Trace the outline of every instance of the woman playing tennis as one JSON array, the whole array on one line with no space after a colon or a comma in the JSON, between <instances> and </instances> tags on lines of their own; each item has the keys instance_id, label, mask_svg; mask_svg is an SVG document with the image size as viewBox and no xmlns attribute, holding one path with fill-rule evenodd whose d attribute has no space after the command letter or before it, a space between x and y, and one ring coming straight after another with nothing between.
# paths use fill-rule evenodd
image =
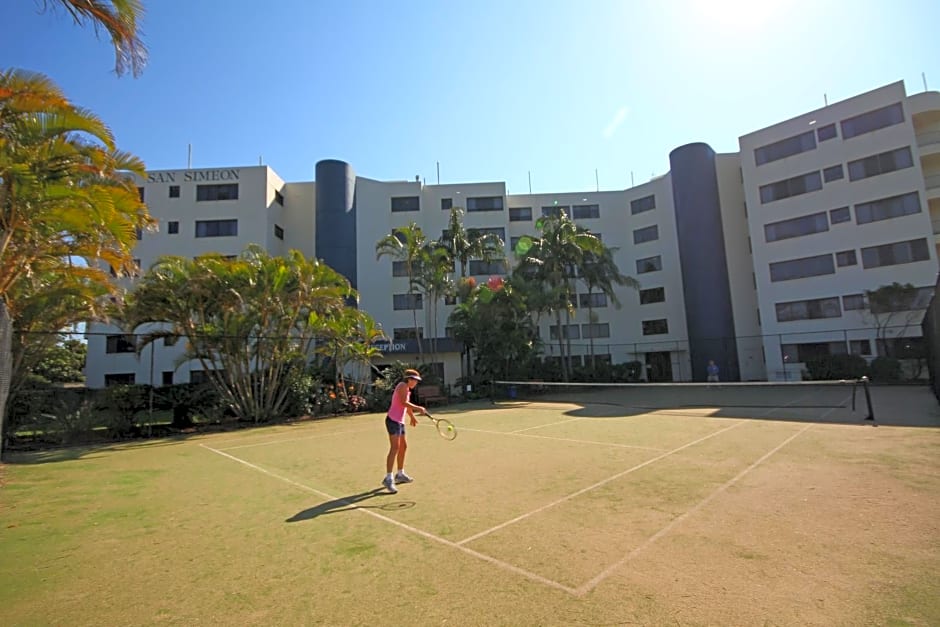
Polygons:
<instances>
[{"instance_id":1,"label":"woman playing tennis","mask_svg":"<svg viewBox=\"0 0 940 627\"><path fill-rule=\"evenodd\" d=\"M385 421L390 446L386 461L386 476L381 483L392 493L397 493L396 483L407 483L414 480L404 472L404 461L407 448L404 419L405 415L409 416L411 426L417 426L417 420L413 413L426 414L426 409L410 401L411 390L422 380L418 370L408 369L404 373L404 379L396 385ZM397 458L397 473L393 476L392 471Z\"/></svg>"}]
</instances>

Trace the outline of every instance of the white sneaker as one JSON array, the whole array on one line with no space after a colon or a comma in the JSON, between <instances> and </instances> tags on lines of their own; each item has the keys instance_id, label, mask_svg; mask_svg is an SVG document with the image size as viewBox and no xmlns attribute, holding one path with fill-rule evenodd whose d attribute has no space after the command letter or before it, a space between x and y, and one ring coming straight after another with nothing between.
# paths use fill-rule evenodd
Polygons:
<instances>
[{"instance_id":1,"label":"white sneaker","mask_svg":"<svg viewBox=\"0 0 940 627\"><path fill-rule=\"evenodd\" d=\"M397 483L409 483L413 481L413 478L406 474L402 471L398 471L393 480Z\"/></svg>"},{"instance_id":2,"label":"white sneaker","mask_svg":"<svg viewBox=\"0 0 940 627\"><path fill-rule=\"evenodd\" d=\"M395 481L390 477L386 475L382 481L382 485L387 488L390 493L397 493L398 491L395 485Z\"/></svg>"}]
</instances>

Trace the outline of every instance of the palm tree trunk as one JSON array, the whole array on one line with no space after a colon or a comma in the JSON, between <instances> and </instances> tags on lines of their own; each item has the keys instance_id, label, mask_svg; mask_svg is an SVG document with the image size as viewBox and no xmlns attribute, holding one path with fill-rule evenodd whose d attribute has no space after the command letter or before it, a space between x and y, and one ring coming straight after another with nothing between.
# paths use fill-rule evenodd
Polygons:
<instances>
[{"instance_id":1,"label":"palm tree trunk","mask_svg":"<svg viewBox=\"0 0 940 627\"><path fill-rule=\"evenodd\" d=\"M589 287L588 294L588 308L589 312L588 321L588 328L591 329L589 340L589 351L591 363L591 371L595 372L595 355L594 336L593 327L594 321L593 308L591 302L591 296L592 292Z\"/></svg>"},{"instance_id":2,"label":"palm tree trunk","mask_svg":"<svg viewBox=\"0 0 940 627\"><path fill-rule=\"evenodd\" d=\"M561 362L562 370L562 380L567 383L568 380L568 366L565 353L564 332L561 322L561 314L560 309L556 309L555 314L558 333L558 342Z\"/></svg>"}]
</instances>

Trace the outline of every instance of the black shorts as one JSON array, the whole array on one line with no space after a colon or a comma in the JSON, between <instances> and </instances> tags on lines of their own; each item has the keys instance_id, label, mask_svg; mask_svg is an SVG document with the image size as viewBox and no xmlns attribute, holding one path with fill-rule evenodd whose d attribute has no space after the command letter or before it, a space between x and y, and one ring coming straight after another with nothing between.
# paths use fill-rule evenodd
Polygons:
<instances>
[{"instance_id":1,"label":"black shorts","mask_svg":"<svg viewBox=\"0 0 940 627\"><path fill-rule=\"evenodd\" d=\"M398 435L402 436L405 435L405 427L404 423L400 423L393 420L390 417L386 416L385 423L386 428L389 435Z\"/></svg>"}]
</instances>

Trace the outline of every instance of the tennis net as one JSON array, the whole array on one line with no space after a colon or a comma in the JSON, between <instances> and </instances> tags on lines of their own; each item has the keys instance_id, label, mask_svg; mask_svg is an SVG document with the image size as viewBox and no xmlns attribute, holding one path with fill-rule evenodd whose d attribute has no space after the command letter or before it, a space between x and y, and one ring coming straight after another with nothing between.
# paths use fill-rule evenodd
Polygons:
<instances>
[{"instance_id":1,"label":"tennis net","mask_svg":"<svg viewBox=\"0 0 940 627\"><path fill-rule=\"evenodd\" d=\"M687 412L730 417L753 417L842 421L875 420L867 378L856 380L782 382L678 383L568 383L533 381L493 381L492 394L494 402L526 402L569 403L585 406L607 406L609 416L620 408L625 414Z\"/></svg>"}]
</instances>

